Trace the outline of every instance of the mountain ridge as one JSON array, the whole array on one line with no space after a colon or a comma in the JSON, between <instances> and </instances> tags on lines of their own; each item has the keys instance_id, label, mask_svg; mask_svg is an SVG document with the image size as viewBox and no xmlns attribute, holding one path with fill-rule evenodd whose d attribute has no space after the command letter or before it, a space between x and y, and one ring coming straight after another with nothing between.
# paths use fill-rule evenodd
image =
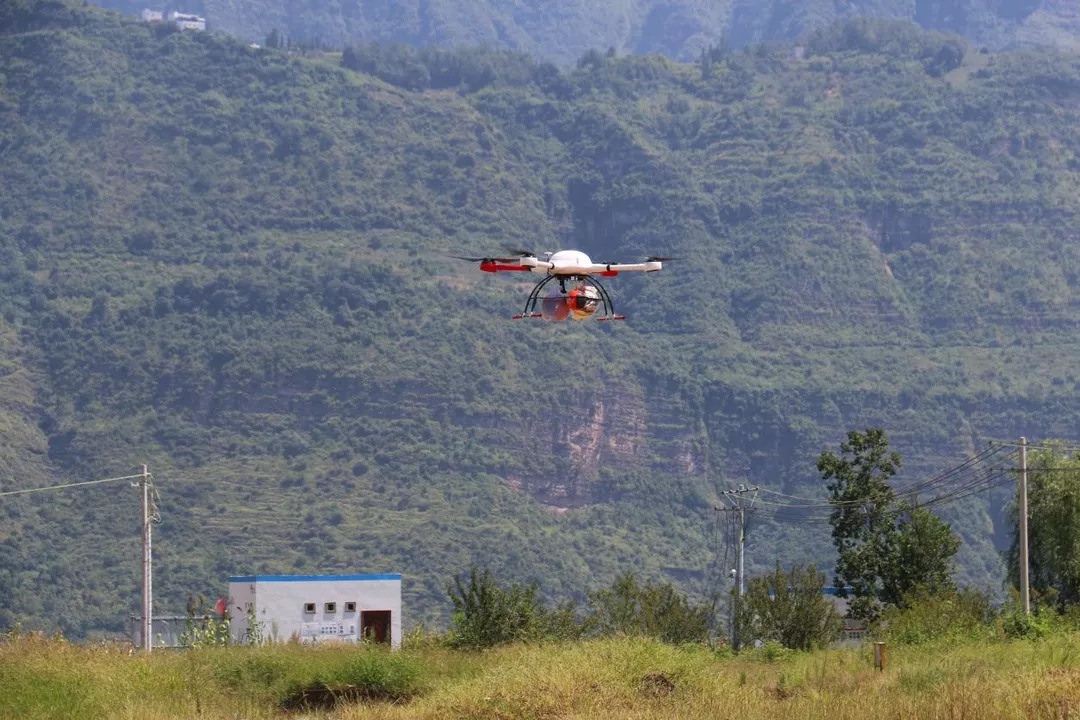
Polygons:
<instances>
[{"instance_id":1,"label":"mountain ridge","mask_svg":"<svg viewBox=\"0 0 1080 720\"><path fill-rule=\"evenodd\" d=\"M15 385L0 410L8 436L1 490L115 476L147 462L158 484L163 522L156 534L159 612L181 612L188 594L216 595L231 573L402 571L408 621L445 622L444 581L475 561L509 580L538 582L551 598L576 598L626 570L673 580L697 598L724 586L713 508L722 489L742 481L797 495L823 492L812 463L852 428L883 425L904 456L908 480L928 477L983 448L987 437L1077 435L1076 344L1080 59L1055 53L955 54L955 40L898 23L853 22L820 34L799 60L784 47L713 53L692 66L656 57L593 57L572 72L493 50L352 56L374 74L343 68L344 56L296 57L205 33L182 33L59 2L22 0L0 44L0 230L3 381ZM0 504L0 626L60 627L75 637L123 630L125 613L137 607L137 498L119 488L89 488L77 493L39 494ZM524 302L528 279L490 276L444 256L487 252L509 243L540 251L570 245L610 260L662 253L682 257L659 274L611 280L624 324L529 325L508 320ZM1002 489L944 510L965 539L958 575L963 583L998 586L1008 531ZM775 557L829 565L828 527L776 518L763 507L747 551L751 572L772 568Z\"/></svg>"},{"instance_id":2,"label":"mountain ridge","mask_svg":"<svg viewBox=\"0 0 1080 720\"><path fill-rule=\"evenodd\" d=\"M660 53L681 61L695 60L705 50L723 43L738 48L759 43L793 42L831 24L858 18L905 19L925 29L957 33L976 45L996 50L1023 47L1051 47L1074 52L1080 50L1080 9L1066 0L855 0L843 4L818 0L728 0L716 3L699 0L611 0L581 4L519 0L509 3L468 0L415 0L411 2L340 3L329 5L321 0L283 3L279 0L199 0L181 5L166 3L169 8L203 12L212 28L251 42L262 42L275 28L299 42L328 44L332 47L371 42L443 47L484 46L522 52L567 66L589 51L613 49L620 54ZM134 14L146 5L132 0L103 0L102 5Z\"/></svg>"}]
</instances>

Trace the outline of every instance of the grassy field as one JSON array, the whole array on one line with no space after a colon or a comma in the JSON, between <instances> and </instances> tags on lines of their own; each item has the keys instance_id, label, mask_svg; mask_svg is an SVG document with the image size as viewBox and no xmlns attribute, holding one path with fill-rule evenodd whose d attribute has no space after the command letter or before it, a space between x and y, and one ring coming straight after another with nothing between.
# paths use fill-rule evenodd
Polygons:
<instances>
[{"instance_id":1,"label":"grassy field","mask_svg":"<svg viewBox=\"0 0 1080 720\"><path fill-rule=\"evenodd\" d=\"M149 659L119 647L89 647L38 637L21 637L0 643L0 718L269 718L273 717L350 718L646 718L714 717L719 718L1080 718L1080 635L1071 633L1040 640L890 648L885 672L874 671L870 647L809 653L757 650L735 658L700 647L673 647L638 639L507 647L488 652L466 653L429 645L391 654L375 648L228 648L156 653ZM350 701L322 707L328 689L353 695Z\"/></svg>"}]
</instances>

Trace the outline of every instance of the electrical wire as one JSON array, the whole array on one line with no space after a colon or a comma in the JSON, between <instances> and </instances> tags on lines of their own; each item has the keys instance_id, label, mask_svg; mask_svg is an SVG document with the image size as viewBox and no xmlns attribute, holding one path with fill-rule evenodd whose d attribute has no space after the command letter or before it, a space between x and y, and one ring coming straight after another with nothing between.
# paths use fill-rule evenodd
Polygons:
<instances>
[{"instance_id":1,"label":"electrical wire","mask_svg":"<svg viewBox=\"0 0 1080 720\"><path fill-rule=\"evenodd\" d=\"M967 473L958 484L923 502L915 503L920 507L936 507L952 503L1001 486L1013 481L1013 475L1018 472L1018 468L1002 466L990 466ZM831 513L825 514L815 507L802 505L771 504L777 508L773 516L776 520L803 524L822 525L831 523ZM797 511L807 509L817 511L803 514ZM1077 468L1061 468L1061 470L1077 471ZM1037 469L1029 469L1029 473L1040 471Z\"/></svg>"},{"instance_id":2,"label":"electrical wire","mask_svg":"<svg viewBox=\"0 0 1080 720\"><path fill-rule=\"evenodd\" d=\"M0 492L0 497L11 496L39 492L91 485L134 479L145 477L142 473L133 475L95 480L34 488L30 488Z\"/></svg>"},{"instance_id":3,"label":"electrical wire","mask_svg":"<svg viewBox=\"0 0 1080 720\"><path fill-rule=\"evenodd\" d=\"M962 463L927 479L895 490L893 494L896 499L911 498L932 487L943 484L947 481L965 483L985 471L980 465L1005 452L1005 448L999 447L985 450L967 459ZM841 507L859 507L873 501L873 498L844 501L833 501L826 498L812 498L797 496L761 488L761 491L777 496L803 501L799 503L786 503L763 500L757 500L763 504L777 508L830 509ZM1009 451L1009 455L1015 455L1015 451Z\"/></svg>"},{"instance_id":4,"label":"electrical wire","mask_svg":"<svg viewBox=\"0 0 1080 720\"><path fill-rule=\"evenodd\" d=\"M988 490L1012 481L1013 468L1001 468L997 472L993 472L966 487L960 488L930 499L919 506L923 507L932 507L953 502Z\"/></svg>"},{"instance_id":5,"label":"electrical wire","mask_svg":"<svg viewBox=\"0 0 1080 720\"><path fill-rule=\"evenodd\" d=\"M988 439L986 441L992 445L1012 447L1018 448L1025 447L1029 450L1065 450L1080 451L1080 445L1068 444L1042 445L1031 444L1023 445L1017 442Z\"/></svg>"}]
</instances>

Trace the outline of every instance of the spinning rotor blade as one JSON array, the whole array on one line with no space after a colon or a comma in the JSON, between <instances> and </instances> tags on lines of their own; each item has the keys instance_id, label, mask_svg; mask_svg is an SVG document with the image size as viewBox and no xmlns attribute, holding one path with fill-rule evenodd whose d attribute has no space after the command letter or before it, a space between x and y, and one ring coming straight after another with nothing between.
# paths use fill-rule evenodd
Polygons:
<instances>
[{"instance_id":1,"label":"spinning rotor blade","mask_svg":"<svg viewBox=\"0 0 1080 720\"><path fill-rule=\"evenodd\" d=\"M505 264L509 264L518 263L520 258L516 257L507 258L505 257L472 257L454 256L452 255L447 257L449 257L469 262L489 262Z\"/></svg>"},{"instance_id":2,"label":"spinning rotor blade","mask_svg":"<svg viewBox=\"0 0 1080 720\"><path fill-rule=\"evenodd\" d=\"M536 257L536 254L533 252L528 250L505 247L504 249L513 254L519 257Z\"/></svg>"},{"instance_id":3,"label":"spinning rotor blade","mask_svg":"<svg viewBox=\"0 0 1080 720\"><path fill-rule=\"evenodd\" d=\"M657 256L651 256L646 257L642 262L667 262L680 260L683 259L679 257ZM619 265L626 261L620 262L612 261L614 262L599 262L596 264L609 265Z\"/></svg>"}]
</instances>

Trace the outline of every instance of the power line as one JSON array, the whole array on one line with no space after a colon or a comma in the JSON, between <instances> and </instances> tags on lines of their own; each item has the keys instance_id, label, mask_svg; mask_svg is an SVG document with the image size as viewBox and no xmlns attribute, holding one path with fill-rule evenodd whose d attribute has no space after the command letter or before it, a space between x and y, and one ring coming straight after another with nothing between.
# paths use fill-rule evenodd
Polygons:
<instances>
[{"instance_id":1,"label":"power line","mask_svg":"<svg viewBox=\"0 0 1080 720\"><path fill-rule=\"evenodd\" d=\"M959 485L946 490L922 503L916 503L920 507L933 507L948 504L1000 486L1012 481L1011 475L1018 470L1012 467L995 466L980 469L967 475ZM831 513L822 513L822 506L796 505L787 505L758 500L777 508L772 515L776 520L820 525L831 524ZM874 500L869 499L857 505L865 505ZM851 508L850 504L833 507ZM808 510L812 512L800 513L799 510Z\"/></svg>"},{"instance_id":2,"label":"power line","mask_svg":"<svg viewBox=\"0 0 1080 720\"><path fill-rule=\"evenodd\" d=\"M966 473L973 470L977 472L978 465L989 461L997 455L1003 452L1005 448L995 448L991 447L969 458L963 463L936 476L898 491L901 496L919 492L929 487L939 484L952 477ZM1011 451L1009 455L1015 455L1015 451Z\"/></svg>"},{"instance_id":3,"label":"power line","mask_svg":"<svg viewBox=\"0 0 1080 720\"><path fill-rule=\"evenodd\" d=\"M962 499L1012 481L1013 468L991 468L981 476L963 486L956 488L934 497L921 504L922 507L931 507Z\"/></svg>"},{"instance_id":4,"label":"power line","mask_svg":"<svg viewBox=\"0 0 1080 720\"><path fill-rule=\"evenodd\" d=\"M913 498L927 489L944 483L949 480L964 484L986 472L985 468L980 466L1006 450L999 447L985 450L967 459L962 463L929 478L895 490L893 494L896 499ZM758 500L762 504L780 508L809 509L828 509L848 507L859 507L874 501L873 497L863 498L856 500L834 501L827 498L809 498L761 488L762 492L804 502L796 503L786 503L764 500ZM1010 457L1016 451L1010 451Z\"/></svg>"},{"instance_id":5,"label":"power line","mask_svg":"<svg viewBox=\"0 0 1080 720\"><path fill-rule=\"evenodd\" d=\"M0 497L17 495L76 487L90 485L142 478L143 473L132 475L103 479L34 488L30 488L0 492Z\"/></svg>"},{"instance_id":6,"label":"power line","mask_svg":"<svg viewBox=\"0 0 1080 720\"><path fill-rule=\"evenodd\" d=\"M1065 450L1080 451L1080 445L1061 443L1063 444L1043 445L1038 445L1026 444L1027 450ZM991 439L986 440L992 445L1016 447L1017 448L1021 447L1021 443Z\"/></svg>"}]
</instances>

